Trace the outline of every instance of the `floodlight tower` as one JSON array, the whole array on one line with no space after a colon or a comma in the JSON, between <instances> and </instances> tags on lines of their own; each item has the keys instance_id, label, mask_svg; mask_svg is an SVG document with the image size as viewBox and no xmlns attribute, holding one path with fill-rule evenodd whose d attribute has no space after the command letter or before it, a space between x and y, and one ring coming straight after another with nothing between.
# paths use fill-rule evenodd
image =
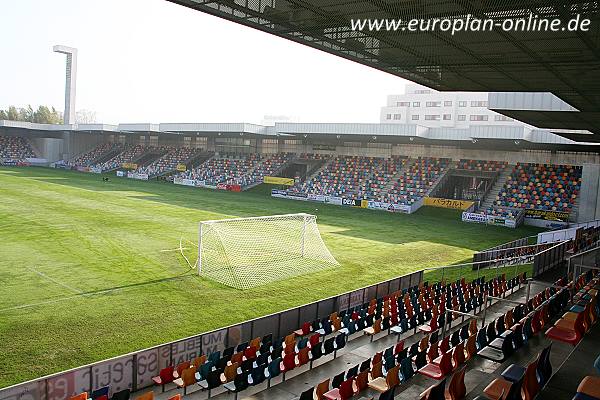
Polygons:
<instances>
[{"instance_id":1,"label":"floodlight tower","mask_svg":"<svg viewBox=\"0 0 600 400\"><path fill-rule=\"evenodd\" d=\"M66 54L66 74L65 97L65 102L63 122L67 124L75 123L75 109L76 87L77 65L77 49L61 45L55 45L52 51L59 53Z\"/></svg>"}]
</instances>

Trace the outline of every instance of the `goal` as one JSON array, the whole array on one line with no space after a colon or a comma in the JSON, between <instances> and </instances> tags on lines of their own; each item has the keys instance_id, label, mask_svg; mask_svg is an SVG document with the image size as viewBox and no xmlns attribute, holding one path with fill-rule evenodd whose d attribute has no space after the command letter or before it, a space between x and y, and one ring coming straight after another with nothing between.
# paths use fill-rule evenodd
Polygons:
<instances>
[{"instance_id":1,"label":"goal","mask_svg":"<svg viewBox=\"0 0 600 400\"><path fill-rule=\"evenodd\" d=\"M314 214L293 214L205 221L200 223L199 234L198 274L232 287L240 289L246 289L283 279L318 271L339 265L322 240Z\"/></svg>"}]
</instances>

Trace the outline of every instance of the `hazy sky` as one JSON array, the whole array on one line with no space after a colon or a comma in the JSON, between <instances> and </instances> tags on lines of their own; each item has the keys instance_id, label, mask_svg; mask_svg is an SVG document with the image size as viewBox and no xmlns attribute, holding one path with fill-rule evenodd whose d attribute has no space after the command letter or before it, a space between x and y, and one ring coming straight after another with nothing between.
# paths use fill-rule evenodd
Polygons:
<instances>
[{"instance_id":1,"label":"hazy sky","mask_svg":"<svg viewBox=\"0 0 600 400\"><path fill-rule=\"evenodd\" d=\"M287 115L302 121L327 122L377 122L387 94L403 93L406 80L264 33L162 0L0 0L2 19L0 29L0 107L46 104L63 110L65 56L51 52L53 44L61 44L78 48L77 109L95 110L98 122L110 123L157 122L260 122L265 115Z\"/></svg>"}]
</instances>

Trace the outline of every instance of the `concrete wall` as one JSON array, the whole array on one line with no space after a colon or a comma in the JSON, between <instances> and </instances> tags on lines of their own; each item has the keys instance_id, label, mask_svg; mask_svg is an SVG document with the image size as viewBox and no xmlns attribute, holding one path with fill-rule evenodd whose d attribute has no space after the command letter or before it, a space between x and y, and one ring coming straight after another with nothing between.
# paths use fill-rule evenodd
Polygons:
<instances>
[{"instance_id":1,"label":"concrete wall","mask_svg":"<svg viewBox=\"0 0 600 400\"><path fill-rule=\"evenodd\" d=\"M40 157L46 159L50 163L55 162L62 159L62 155L64 151L65 146L64 139L60 138L34 138L30 140L32 145L39 154Z\"/></svg>"},{"instance_id":2,"label":"concrete wall","mask_svg":"<svg viewBox=\"0 0 600 400\"><path fill-rule=\"evenodd\" d=\"M600 201L599 197L600 185L600 165L596 164L586 164L583 166L581 191L578 197L579 206L577 222L582 222L594 220L600 218Z\"/></svg>"}]
</instances>

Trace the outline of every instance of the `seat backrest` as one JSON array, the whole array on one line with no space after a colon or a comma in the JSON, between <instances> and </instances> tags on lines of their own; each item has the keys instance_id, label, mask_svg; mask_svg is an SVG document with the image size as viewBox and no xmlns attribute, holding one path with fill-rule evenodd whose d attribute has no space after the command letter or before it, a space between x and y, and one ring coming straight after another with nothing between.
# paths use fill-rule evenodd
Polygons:
<instances>
[{"instance_id":1,"label":"seat backrest","mask_svg":"<svg viewBox=\"0 0 600 400\"><path fill-rule=\"evenodd\" d=\"M466 359L469 360L477 353L476 342L476 335L472 335L467 339L465 348L466 352Z\"/></svg>"},{"instance_id":2,"label":"seat backrest","mask_svg":"<svg viewBox=\"0 0 600 400\"><path fill-rule=\"evenodd\" d=\"M347 379L340 384L339 393L340 396L342 400L345 400L351 398L354 394L353 386L354 380L355 379Z\"/></svg>"},{"instance_id":3,"label":"seat backrest","mask_svg":"<svg viewBox=\"0 0 600 400\"><path fill-rule=\"evenodd\" d=\"M131 392L130 389L125 389L118 392L114 393L111 399L112 400L129 400Z\"/></svg>"},{"instance_id":4,"label":"seat backrest","mask_svg":"<svg viewBox=\"0 0 600 400\"><path fill-rule=\"evenodd\" d=\"M313 400L314 396L315 388L313 387L301 393L299 400Z\"/></svg>"},{"instance_id":5,"label":"seat backrest","mask_svg":"<svg viewBox=\"0 0 600 400\"><path fill-rule=\"evenodd\" d=\"M207 377L208 388L211 389L218 387L221 385L221 378L220 380L221 371L219 370L214 370L209 373ZM188 385L186 384L186 386L190 386ZM194 382L190 383L193 384Z\"/></svg>"},{"instance_id":6,"label":"seat backrest","mask_svg":"<svg viewBox=\"0 0 600 400\"><path fill-rule=\"evenodd\" d=\"M389 370L386 377L386 381L388 388L392 388L400 384L399 374L399 370L400 366L399 365L394 367Z\"/></svg>"},{"instance_id":7,"label":"seat backrest","mask_svg":"<svg viewBox=\"0 0 600 400\"><path fill-rule=\"evenodd\" d=\"M381 393L378 400L393 400L394 398L395 387L390 389L385 392Z\"/></svg>"},{"instance_id":8,"label":"seat backrest","mask_svg":"<svg viewBox=\"0 0 600 400\"><path fill-rule=\"evenodd\" d=\"M454 348L452 357L453 361L454 366L452 367L457 368L465 362L464 342L461 342Z\"/></svg>"},{"instance_id":9,"label":"seat backrest","mask_svg":"<svg viewBox=\"0 0 600 400\"><path fill-rule=\"evenodd\" d=\"M536 360L529 364L525 372L522 385L522 390L523 400L533 400L539 391L539 386L536 373L538 361Z\"/></svg>"},{"instance_id":10,"label":"seat backrest","mask_svg":"<svg viewBox=\"0 0 600 400\"><path fill-rule=\"evenodd\" d=\"M382 363L380 360L380 362L373 364L373 366L371 370L371 378L372 380L383 376L382 371Z\"/></svg>"},{"instance_id":11,"label":"seat backrest","mask_svg":"<svg viewBox=\"0 0 600 400\"><path fill-rule=\"evenodd\" d=\"M79 394L74 396L70 397L70 400L87 400L88 398L88 394L87 392L83 392ZM149 392L152 393L154 392Z\"/></svg>"},{"instance_id":12,"label":"seat backrest","mask_svg":"<svg viewBox=\"0 0 600 400\"><path fill-rule=\"evenodd\" d=\"M235 379L235 377L237 374L238 363L234 363L225 367L224 372L223 372L226 382L229 382Z\"/></svg>"},{"instance_id":13,"label":"seat backrest","mask_svg":"<svg viewBox=\"0 0 600 400\"><path fill-rule=\"evenodd\" d=\"M168 400L181 400L182 398L182 397L180 393L178 393L168 398Z\"/></svg>"},{"instance_id":14,"label":"seat backrest","mask_svg":"<svg viewBox=\"0 0 600 400\"><path fill-rule=\"evenodd\" d=\"M334 376L331 382L333 388L339 388L341 384L344 380L344 372Z\"/></svg>"},{"instance_id":15,"label":"seat backrest","mask_svg":"<svg viewBox=\"0 0 600 400\"><path fill-rule=\"evenodd\" d=\"M181 376L183 371L188 368L191 364L190 361L186 361L177 365L176 370L179 376Z\"/></svg>"},{"instance_id":16,"label":"seat backrest","mask_svg":"<svg viewBox=\"0 0 600 400\"><path fill-rule=\"evenodd\" d=\"M135 400L153 400L154 398L154 393L153 391L149 391L135 398ZM71 399L73 399L72 397Z\"/></svg>"},{"instance_id":17,"label":"seat backrest","mask_svg":"<svg viewBox=\"0 0 600 400\"><path fill-rule=\"evenodd\" d=\"M465 374L466 370L466 366L461 367L452 377L448 389L448 394L451 400L462 400L466 395L466 387L464 381Z\"/></svg>"},{"instance_id":18,"label":"seat backrest","mask_svg":"<svg viewBox=\"0 0 600 400\"><path fill-rule=\"evenodd\" d=\"M330 381L331 380L327 379L318 384L315 389L315 395L317 399L318 400L324 400L324 394L329 391L329 387Z\"/></svg>"},{"instance_id":19,"label":"seat backrest","mask_svg":"<svg viewBox=\"0 0 600 400\"><path fill-rule=\"evenodd\" d=\"M195 375L197 370L195 366L191 366L191 367L183 371L181 376L184 384L184 386L189 386L196 383Z\"/></svg>"},{"instance_id":20,"label":"seat backrest","mask_svg":"<svg viewBox=\"0 0 600 400\"><path fill-rule=\"evenodd\" d=\"M515 350L514 343L514 333L511 332L505 336L504 340L502 344L502 351L505 356L506 357L511 355L514 354Z\"/></svg>"},{"instance_id":21,"label":"seat backrest","mask_svg":"<svg viewBox=\"0 0 600 400\"><path fill-rule=\"evenodd\" d=\"M442 374L445 375L449 373L452 369L452 350L450 350L445 353L442 356L440 360L439 367Z\"/></svg>"},{"instance_id":22,"label":"seat backrest","mask_svg":"<svg viewBox=\"0 0 600 400\"><path fill-rule=\"evenodd\" d=\"M361 372L357 375L355 379L357 387L359 392L365 390L368 386L368 370L367 372L366 370Z\"/></svg>"},{"instance_id":23,"label":"seat backrest","mask_svg":"<svg viewBox=\"0 0 600 400\"><path fill-rule=\"evenodd\" d=\"M444 400L445 398L445 390L446 378L444 378L444 379L430 389L428 394L426 397L427 400Z\"/></svg>"}]
</instances>

